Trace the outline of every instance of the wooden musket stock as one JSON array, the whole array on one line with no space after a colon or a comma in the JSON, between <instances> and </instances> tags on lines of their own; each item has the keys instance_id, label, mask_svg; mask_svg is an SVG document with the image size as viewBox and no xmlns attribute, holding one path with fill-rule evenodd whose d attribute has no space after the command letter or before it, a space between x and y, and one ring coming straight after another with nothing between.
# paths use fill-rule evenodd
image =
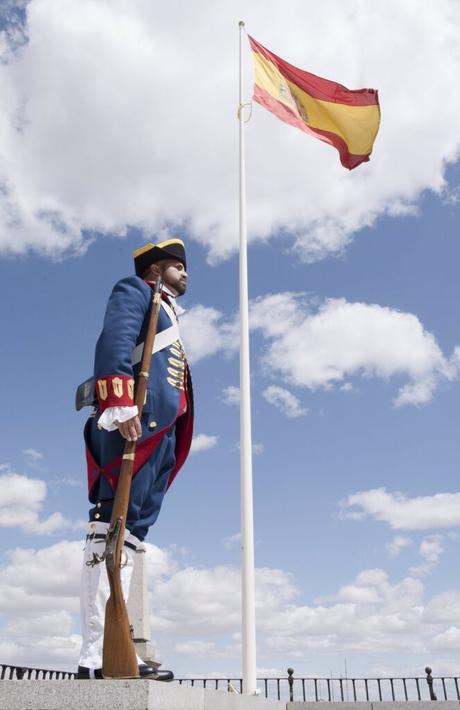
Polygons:
<instances>
[{"instance_id":1,"label":"wooden musket stock","mask_svg":"<svg viewBox=\"0 0 460 710\"><path fill-rule=\"evenodd\" d=\"M103 659L102 672L104 678L138 678L139 674L136 653L122 588L120 571L122 563L122 554L126 521L136 447L136 441L126 441L120 471L106 544L105 555L110 594L106 605L103 646ZM135 401L140 417L143 409L161 302L162 281L157 277L148 327L145 340L139 374L136 382Z\"/></svg>"}]
</instances>

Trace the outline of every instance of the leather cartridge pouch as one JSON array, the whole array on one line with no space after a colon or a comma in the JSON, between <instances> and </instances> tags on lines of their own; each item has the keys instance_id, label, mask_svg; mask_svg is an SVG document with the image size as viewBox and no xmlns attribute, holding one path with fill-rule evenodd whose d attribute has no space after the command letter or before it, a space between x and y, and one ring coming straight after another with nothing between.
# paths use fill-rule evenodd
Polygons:
<instances>
[{"instance_id":1,"label":"leather cartridge pouch","mask_svg":"<svg viewBox=\"0 0 460 710\"><path fill-rule=\"evenodd\" d=\"M76 391L75 406L77 411L81 410L85 406L97 407L97 398L95 388L95 378L91 377L79 385Z\"/></svg>"}]
</instances>

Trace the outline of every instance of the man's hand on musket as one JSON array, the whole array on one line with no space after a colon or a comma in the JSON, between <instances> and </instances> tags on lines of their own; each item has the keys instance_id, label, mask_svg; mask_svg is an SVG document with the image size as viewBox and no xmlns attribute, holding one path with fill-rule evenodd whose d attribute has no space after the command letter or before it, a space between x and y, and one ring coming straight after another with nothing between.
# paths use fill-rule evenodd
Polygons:
<instances>
[{"instance_id":1,"label":"man's hand on musket","mask_svg":"<svg viewBox=\"0 0 460 710\"><path fill-rule=\"evenodd\" d=\"M142 430L139 418L137 415L132 418L124 422L115 421L116 426L117 426L120 433L123 438L128 441L135 441L141 436Z\"/></svg>"}]
</instances>

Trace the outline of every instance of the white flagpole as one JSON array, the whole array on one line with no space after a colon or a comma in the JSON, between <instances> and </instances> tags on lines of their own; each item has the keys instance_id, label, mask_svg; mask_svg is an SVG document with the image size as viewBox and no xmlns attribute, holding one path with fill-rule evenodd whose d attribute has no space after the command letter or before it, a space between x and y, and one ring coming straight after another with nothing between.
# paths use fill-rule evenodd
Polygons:
<instances>
[{"instance_id":1,"label":"white flagpole","mask_svg":"<svg viewBox=\"0 0 460 710\"><path fill-rule=\"evenodd\" d=\"M239 236L240 240L239 263L240 297L240 469L241 491L241 538L242 560L242 638L243 660L243 693L247 695L257 694L256 659L255 607L254 539L253 522L252 448L250 385L248 290L247 255L246 198L245 167L244 120L242 49L244 22L239 21L239 108L238 112L239 124Z\"/></svg>"}]
</instances>

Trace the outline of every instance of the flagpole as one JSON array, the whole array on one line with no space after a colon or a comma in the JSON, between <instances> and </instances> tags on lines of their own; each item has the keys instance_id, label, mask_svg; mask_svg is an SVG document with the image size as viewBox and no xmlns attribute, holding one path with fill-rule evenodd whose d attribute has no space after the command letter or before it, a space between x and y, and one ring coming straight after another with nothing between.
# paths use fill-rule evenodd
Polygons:
<instances>
[{"instance_id":1,"label":"flagpole","mask_svg":"<svg viewBox=\"0 0 460 710\"><path fill-rule=\"evenodd\" d=\"M239 108L238 112L239 126L239 233L240 331L240 475L241 497L242 607L243 694L252 695L257 694L256 659L255 602L254 541L253 518L252 451L250 387L249 330L246 205L243 80L242 49L244 22L239 21Z\"/></svg>"}]
</instances>

